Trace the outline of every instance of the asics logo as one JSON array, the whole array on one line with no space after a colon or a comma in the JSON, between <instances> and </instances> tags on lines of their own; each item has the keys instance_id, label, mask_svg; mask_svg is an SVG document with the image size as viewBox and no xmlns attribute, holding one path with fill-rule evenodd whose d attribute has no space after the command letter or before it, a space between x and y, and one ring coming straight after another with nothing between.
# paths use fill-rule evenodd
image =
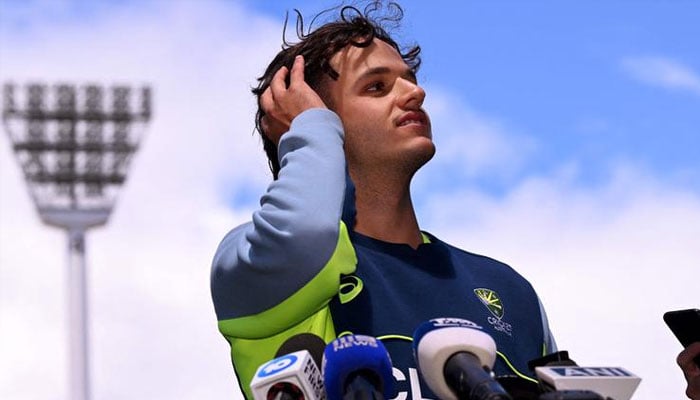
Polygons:
<instances>
[{"instance_id":1,"label":"asics logo","mask_svg":"<svg viewBox=\"0 0 700 400\"><path fill-rule=\"evenodd\" d=\"M351 301L360 294L363 289L364 284L362 280L358 277L354 275L346 275L341 278L339 293L339 299L341 304L345 304Z\"/></svg>"}]
</instances>

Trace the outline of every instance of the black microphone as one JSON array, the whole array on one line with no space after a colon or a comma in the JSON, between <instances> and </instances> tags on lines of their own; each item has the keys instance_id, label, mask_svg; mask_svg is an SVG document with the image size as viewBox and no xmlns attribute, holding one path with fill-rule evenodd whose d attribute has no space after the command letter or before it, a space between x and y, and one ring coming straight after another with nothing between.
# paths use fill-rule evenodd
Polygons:
<instances>
[{"instance_id":1,"label":"black microphone","mask_svg":"<svg viewBox=\"0 0 700 400\"><path fill-rule=\"evenodd\" d=\"M538 400L606 400L600 395L592 391L586 390L567 390L561 391L548 392L541 394L538 398ZM608 398L608 400L613 400L609 398Z\"/></svg>"},{"instance_id":2,"label":"black microphone","mask_svg":"<svg viewBox=\"0 0 700 400\"><path fill-rule=\"evenodd\" d=\"M513 400L506 391L490 374L490 370L494 364L496 355L496 346L493 338L482 330L480 326L468 320L453 318L437 318L421 324L414 333L413 347L417 365L426 382L435 394L444 400Z\"/></svg>"},{"instance_id":3,"label":"black microphone","mask_svg":"<svg viewBox=\"0 0 700 400\"><path fill-rule=\"evenodd\" d=\"M279 357L298 351L307 350L310 354L317 366L321 366L326 343L317 335L309 333L302 333L293 336L286 340L280 347L274 357Z\"/></svg>"}]
</instances>

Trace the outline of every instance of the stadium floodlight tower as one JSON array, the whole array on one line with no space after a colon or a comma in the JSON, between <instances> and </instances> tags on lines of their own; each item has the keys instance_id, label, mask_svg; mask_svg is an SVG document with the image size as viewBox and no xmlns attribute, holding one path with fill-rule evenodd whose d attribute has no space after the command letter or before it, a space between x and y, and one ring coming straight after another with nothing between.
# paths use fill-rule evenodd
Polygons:
<instances>
[{"instance_id":1,"label":"stadium floodlight tower","mask_svg":"<svg viewBox=\"0 0 700 400\"><path fill-rule=\"evenodd\" d=\"M129 161L136 150L146 124L151 118L151 92L149 86L134 90L127 86L114 86L107 88L93 84L79 86L63 83L51 86L41 83L29 83L22 88L6 82L3 89L3 120L10 138L14 152L22 170L41 220L46 224L64 229L68 237L68 310L69 324L70 400L88 400L90 396L88 344L88 314L86 289L85 234L88 229L106 224L117 197L118 190L126 180Z\"/></svg>"}]
</instances>

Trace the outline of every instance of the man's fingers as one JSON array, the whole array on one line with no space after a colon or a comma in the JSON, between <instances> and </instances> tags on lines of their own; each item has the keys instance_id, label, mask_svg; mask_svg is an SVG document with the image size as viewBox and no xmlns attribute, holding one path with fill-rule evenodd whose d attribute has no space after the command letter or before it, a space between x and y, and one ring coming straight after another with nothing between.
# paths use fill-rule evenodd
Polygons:
<instances>
[{"instance_id":1,"label":"man's fingers","mask_svg":"<svg viewBox=\"0 0 700 400\"><path fill-rule=\"evenodd\" d=\"M268 87L263 93L260 98L260 106L265 113L268 114L273 110L274 106L274 100L272 92L270 88Z\"/></svg>"},{"instance_id":2,"label":"man's fingers","mask_svg":"<svg viewBox=\"0 0 700 400\"><path fill-rule=\"evenodd\" d=\"M292 67L290 79L290 86L300 83L304 81L304 57L298 54L295 58L294 63Z\"/></svg>"},{"instance_id":3,"label":"man's fingers","mask_svg":"<svg viewBox=\"0 0 700 400\"><path fill-rule=\"evenodd\" d=\"M273 98L277 97L287 90L286 84L285 80L289 71L287 67L283 66L276 72L272 79L270 83L270 88L272 91Z\"/></svg>"},{"instance_id":4,"label":"man's fingers","mask_svg":"<svg viewBox=\"0 0 700 400\"><path fill-rule=\"evenodd\" d=\"M266 115L262 122L262 127L271 140L275 140L275 136L279 135L288 130L291 122L295 117L309 108L318 107L324 107L325 105L316 92L307 85L304 79L304 60L302 56L296 56L291 69L282 66L273 76L268 89L264 91L260 99L260 105ZM290 83L288 88L286 81L289 76Z\"/></svg>"}]
</instances>

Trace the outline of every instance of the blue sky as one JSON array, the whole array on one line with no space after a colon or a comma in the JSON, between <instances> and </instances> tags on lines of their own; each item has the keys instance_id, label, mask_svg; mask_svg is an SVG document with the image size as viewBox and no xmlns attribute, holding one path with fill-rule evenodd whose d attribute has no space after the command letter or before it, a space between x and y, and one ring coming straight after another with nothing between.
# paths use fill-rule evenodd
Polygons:
<instances>
[{"instance_id":1,"label":"blue sky","mask_svg":"<svg viewBox=\"0 0 700 400\"><path fill-rule=\"evenodd\" d=\"M596 185L609 179L609 169L617 162L632 162L665 180L700 191L699 159L696 149L700 148L700 71L700 54L695 38L700 37L700 28L696 22L700 4L693 1L656 1L564 2L539 0L526 2L510 1L493 2L485 1L444 2L404 1L405 19L399 35L407 43L416 42L422 46L424 61L420 78L424 85L444 89L466 102L473 109L532 141L534 147L516 173L504 180L482 175L465 184L474 184L494 195L502 195L514 181L529 175L550 173L563 163L574 162L582 166L575 180L582 185ZM3 20L4 28L20 33L39 18L72 25L90 23L92 15L129 6L140 6L145 15L168 3L141 3L127 0L96 2L83 1L27 2L3 0L5 11L31 9L26 3L44 6L45 10L42 16L18 12ZM241 4L250 10L260 12L281 23L286 11L298 8L307 18L337 2L318 1L243 1L220 1L231 6ZM669 75L688 74L674 83Z\"/></svg>"},{"instance_id":2,"label":"blue sky","mask_svg":"<svg viewBox=\"0 0 700 400\"><path fill-rule=\"evenodd\" d=\"M518 175L549 173L563 162L574 161L584 165L576 180L583 185L596 185L607 179L611 165L621 160L638 164L665 179L700 190L700 161L697 150L700 146L700 52L698 48L700 3L688 1L620 1L604 2L510 1L492 2L484 1L442 2L404 1L405 15L404 37L423 46L424 61L421 78L425 85L444 88L467 101L471 107L500 121L509 128L535 140L536 150L523 165ZM692 75L690 83L675 85L643 80L639 70L652 68L654 60L668 61L670 67L684 68ZM285 8L319 10L319 1L303 2L280 1L273 8L268 1L261 9L278 19ZM483 179L478 184L495 193L502 193L510 183ZM248 2L253 7L261 2Z\"/></svg>"},{"instance_id":3,"label":"blue sky","mask_svg":"<svg viewBox=\"0 0 700 400\"><path fill-rule=\"evenodd\" d=\"M624 67L625 60L646 57L657 57L672 60L695 71L700 69L700 54L693 42L700 32L693 16L700 13L699 6L654 2L565 2L477 2L453 13L434 13L432 18L415 18L416 35L426 39L426 79L461 93L480 111L501 118L509 125L536 139L539 149L526 166L526 171L546 172L566 160L573 159L585 165L580 178L581 184L594 184L605 177L610 162L623 158L648 166L663 177L676 179L676 173L691 169L697 171L700 140L697 128L700 124L700 95L697 86L692 90L672 90L650 86L638 81ZM443 29L442 35L430 35L431 30L439 21L458 28ZM700 188L697 172L684 183ZM450 35L459 38L446 47L444 37ZM416 6L418 16L429 11ZM452 58L456 47L463 55ZM431 63L430 56L439 59Z\"/></svg>"},{"instance_id":4,"label":"blue sky","mask_svg":"<svg viewBox=\"0 0 700 400\"><path fill-rule=\"evenodd\" d=\"M432 116L437 155L416 177L413 193L422 227L454 245L510 263L531 281L545 303L558 344L583 365L623 366L644 378L635 400L682 397L683 379L673 360L681 348L661 321L663 311L700 306L697 292L700 225L700 47L699 3L694 1L442 1L402 1L406 15L400 38L422 45L424 63L419 78L428 92L426 107ZM158 0L140 1L0 0L0 82L55 81L148 84L154 87L154 116L108 226L88 234L91 299L91 340L95 398L238 398L225 342L217 332L208 287L209 264L217 243L228 230L248 219L270 179L258 139L252 134L254 103L249 88L279 48L284 11L296 7L309 16L335 2L318 1L232 1ZM59 231L42 226L32 205L5 133L0 143L0 399L66 398L64 235Z\"/></svg>"}]
</instances>

